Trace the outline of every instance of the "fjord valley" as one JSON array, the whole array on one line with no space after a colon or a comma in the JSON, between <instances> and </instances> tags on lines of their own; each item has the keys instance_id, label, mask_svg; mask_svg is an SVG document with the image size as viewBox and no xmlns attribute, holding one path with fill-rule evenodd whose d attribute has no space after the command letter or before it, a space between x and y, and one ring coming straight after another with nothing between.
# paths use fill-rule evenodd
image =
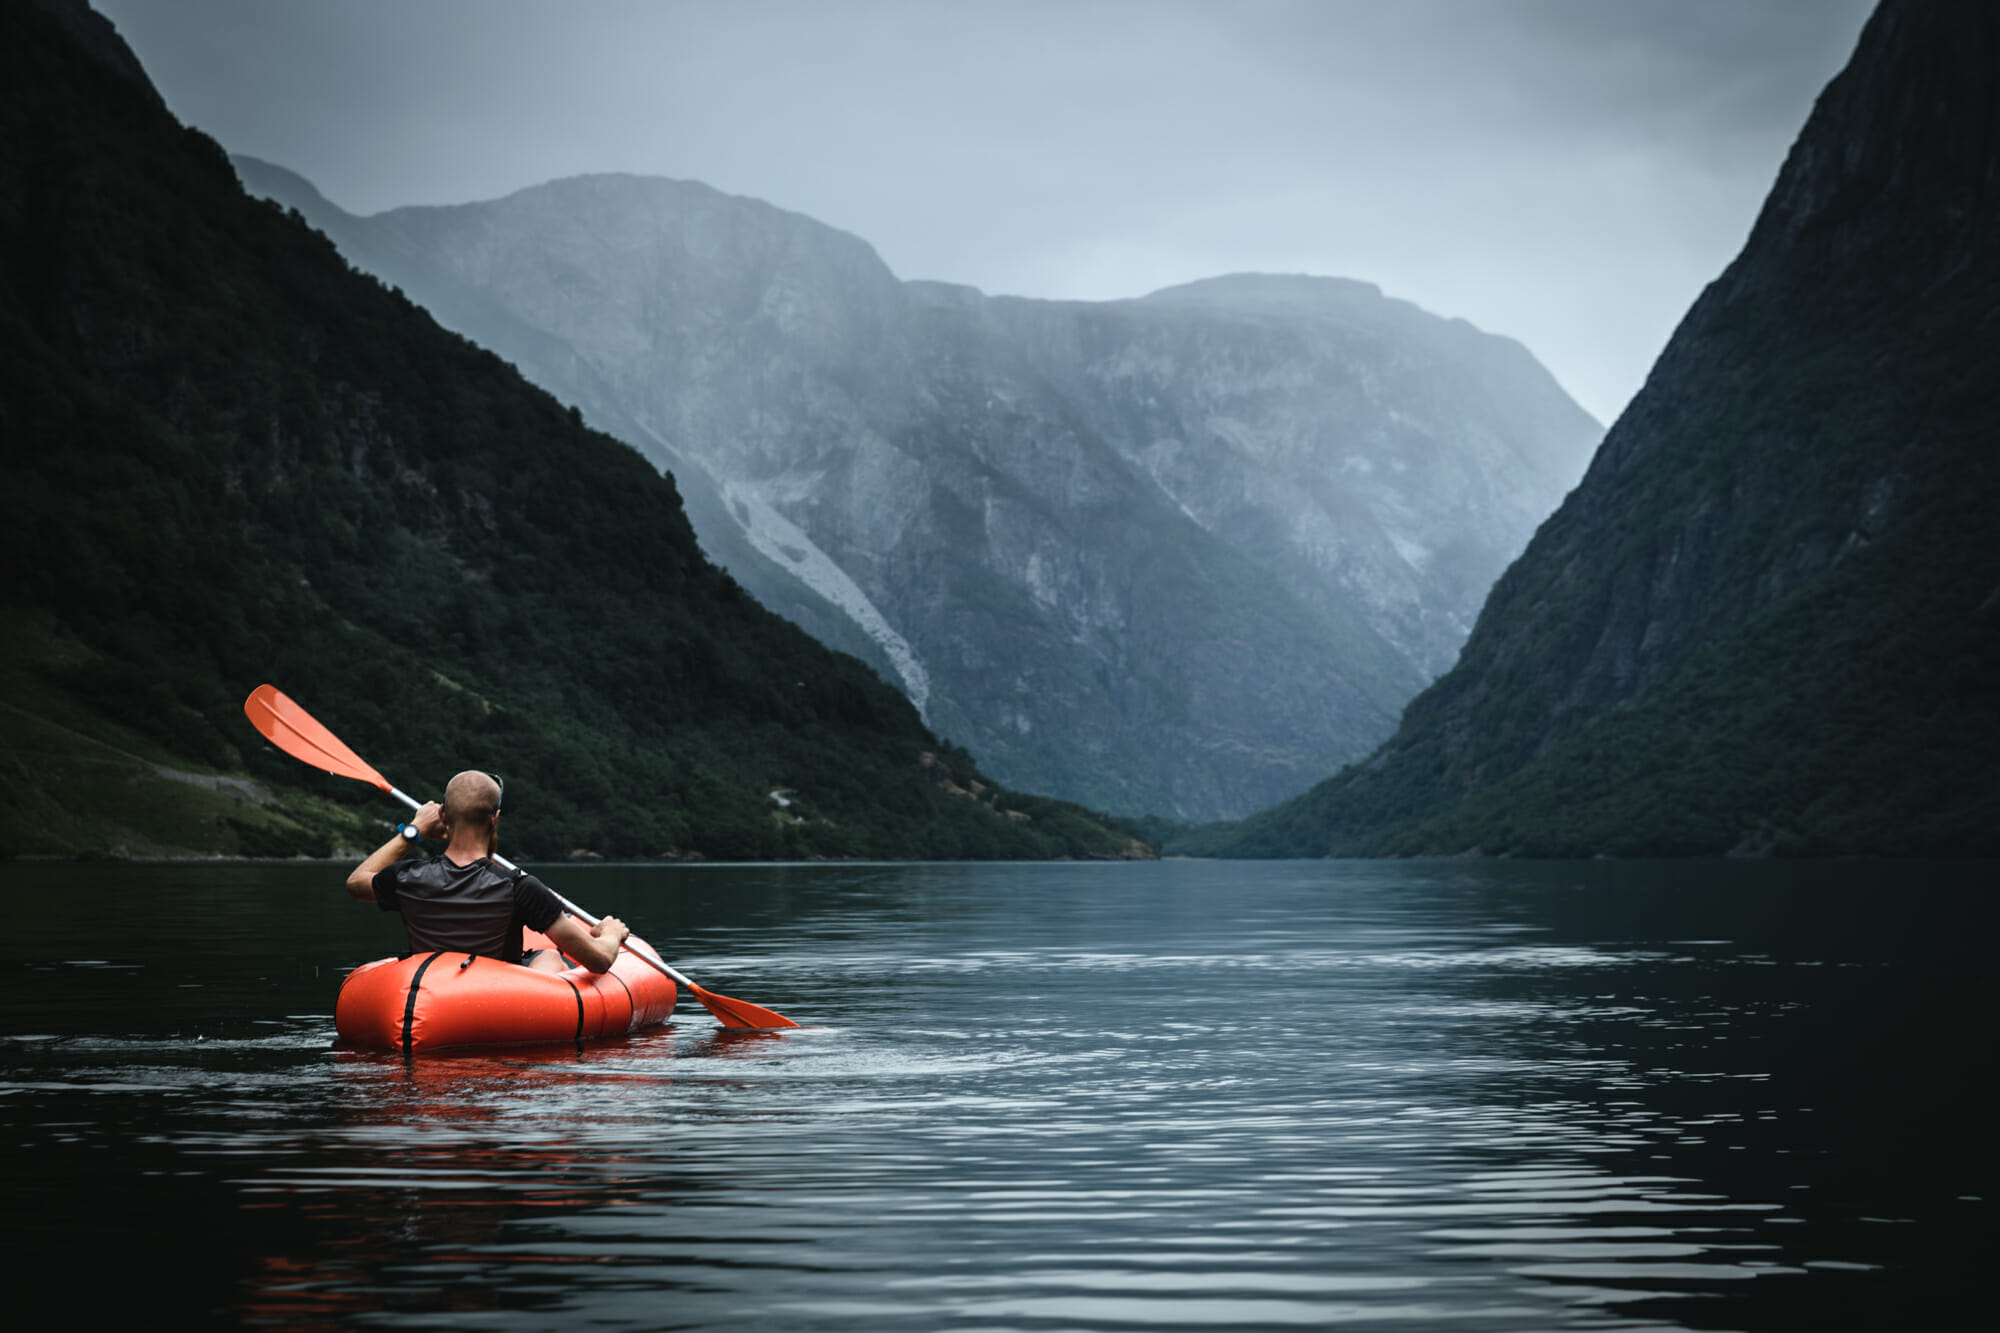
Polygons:
<instances>
[{"instance_id":1,"label":"fjord valley","mask_svg":"<svg viewBox=\"0 0 2000 1333\"><path fill-rule=\"evenodd\" d=\"M23 1327L606 1328L880 1333L1191 1330L1957 1329L1991 1323L1992 829L2000 824L2000 534L1996 520L2000 13L1962 0L1887 0L1853 49L1862 4L914 5L299 5L103 0L146 63L82 0L5 0L0 34L0 911L16 927L0 978L0 1234ZM1614 401L1544 314L1620 266L1673 267L1610 221L1655 179L1686 185L1753 140L1733 179L1734 235L1692 250L1712 284L1605 439L1523 347L1350 281L1255 271L1293 265L1413 280L1350 246L1284 239L1341 225L1300 183L1318 172L1341 210L1393 216L1438 308L1514 313L1588 401ZM778 199L890 198L865 227L908 273L1057 273L979 259L1034 210L1120 240L1054 251L1127 300L1034 300L897 277L866 241L805 217L668 176L685 171ZM934 232L952 189L1004 216L928 270L894 236L903 206ZM419 797L465 767L449 818L394 833L369 765ZM369 201L488 200L351 216L278 167L233 158L194 125ZM1391 139L1375 190L1325 166L1327 144ZM1150 252L1192 180L1197 231L1248 243ZM1848 51L1748 237L1753 210L1817 89ZM1666 330L1624 310L1583 328L1660 347ZM1699 232L1706 197L1672 200L1659 235Z\"/></svg>"},{"instance_id":2,"label":"fjord valley","mask_svg":"<svg viewBox=\"0 0 2000 1333\"><path fill-rule=\"evenodd\" d=\"M703 546L759 599L832 645L859 653L1003 781L1129 815L1234 818L1293 795L1388 736L1404 703L1453 661L1487 589L1579 475L1601 431L1521 345L1340 279L1243 274L1177 286L1134 301L1066 302L988 296L965 286L899 280L864 241L803 216L691 182L608 174L560 180L486 202L351 216L284 168L237 157L246 187L298 209L358 267L376 274L672 473Z\"/></svg>"},{"instance_id":3,"label":"fjord valley","mask_svg":"<svg viewBox=\"0 0 2000 1333\"><path fill-rule=\"evenodd\" d=\"M1493 590L1456 667L1414 701L1382 749L1301 797L1233 827L1205 830L1183 846L1225 855L1307 856L1477 852L1515 855L1990 854L2000 816L2000 356L2000 14L1990 4L1886 2L1870 20L1849 64L1817 100L1740 255L1697 301L1577 487Z\"/></svg>"},{"instance_id":4,"label":"fjord valley","mask_svg":"<svg viewBox=\"0 0 2000 1333\"><path fill-rule=\"evenodd\" d=\"M317 853L378 842L387 812L256 744L240 709L251 687L275 679L412 791L472 764L507 776L510 849L528 857L1083 856L1138 852L1130 835L1063 803L1002 791L859 660L828 650L759 604L701 553L671 477L342 259L301 220L244 194L218 145L173 119L111 27L81 3L49 3L0 10L0 429L6 437L4 773L0 773L0 845L18 854Z\"/></svg>"}]
</instances>

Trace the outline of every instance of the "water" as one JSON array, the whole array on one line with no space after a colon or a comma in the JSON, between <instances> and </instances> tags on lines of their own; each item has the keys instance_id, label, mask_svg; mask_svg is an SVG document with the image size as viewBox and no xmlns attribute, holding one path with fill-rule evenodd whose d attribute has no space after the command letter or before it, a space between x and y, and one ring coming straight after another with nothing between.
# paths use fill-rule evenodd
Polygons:
<instances>
[{"instance_id":1,"label":"water","mask_svg":"<svg viewBox=\"0 0 2000 1333\"><path fill-rule=\"evenodd\" d=\"M12 1305L48 1326L98 1326L112 1316L290 1327L850 1329L1805 1328L1939 1325L1985 1307L1975 1274L1992 1207L1986 1081L1993 1072L1990 867L1943 865L1170 864L549 869L550 880L588 908L624 915L698 980L814 1026L771 1036L730 1036L692 1005L667 1030L576 1047L402 1059L334 1050L331 1003L342 970L400 947L394 919L345 901L339 868L7 866L0 897L16 928L0 988L0 1121Z\"/></svg>"}]
</instances>

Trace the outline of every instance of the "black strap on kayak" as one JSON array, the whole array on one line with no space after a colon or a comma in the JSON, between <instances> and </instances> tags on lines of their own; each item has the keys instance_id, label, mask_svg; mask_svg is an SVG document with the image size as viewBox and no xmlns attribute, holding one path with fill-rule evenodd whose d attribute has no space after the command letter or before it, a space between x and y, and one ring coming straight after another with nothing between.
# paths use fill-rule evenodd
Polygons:
<instances>
[{"instance_id":1,"label":"black strap on kayak","mask_svg":"<svg viewBox=\"0 0 2000 1333\"><path fill-rule=\"evenodd\" d=\"M443 955L444 950L432 954L421 963L412 976L407 998L402 1031L402 1050L406 1058L410 1055L412 1043L412 1030L414 1010L423 976L430 965Z\"/></svg>"},{"instance_id":2,"label":"black strap on kayak","mask_svg":"<svg viewBox=\"0 0 2000 1333\"><path fill-rule=\"evenodd\" d=\"M580 1046L582 1040L585 1017L585 1010L579 989L573 980L565 977L563 978L573 991L577 1005L577 1026L575 1039Z\"/></svg>"},{"instance_id":3,"label":"black strap on kayak","mask_svg":"<svg viewBox=\"0 0 2000 1333\"><path fill-rule=\"evenodd\" d=\"M617 982L626 995L628 1004L628 1017L626 1030L629 1032L637 1015L637 1002L629 987L615 972L608 970L601 975Z\"/></svg>"}]
</instances>

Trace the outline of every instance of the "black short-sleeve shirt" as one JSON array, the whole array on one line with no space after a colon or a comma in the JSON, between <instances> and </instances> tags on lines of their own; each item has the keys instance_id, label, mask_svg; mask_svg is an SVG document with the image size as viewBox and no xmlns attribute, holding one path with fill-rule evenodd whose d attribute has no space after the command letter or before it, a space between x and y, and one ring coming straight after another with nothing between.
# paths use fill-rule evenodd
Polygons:
<instances>
[{"instance_id":1,"label":"black short-sleeve shirt","mask_svg":"<svg viewBox=\"0 0 2000 1333\"><path fill-rule=\"evenodd\" d=\"M521 926L545 932L564 912L554 892L532 875L499 870L487 857L460 867L441 854L421 859L402 861L376 874L372 884L380 910L402 913L413 952L464 952L519 963L522 953Z\"/></svg>"}]
</instances>

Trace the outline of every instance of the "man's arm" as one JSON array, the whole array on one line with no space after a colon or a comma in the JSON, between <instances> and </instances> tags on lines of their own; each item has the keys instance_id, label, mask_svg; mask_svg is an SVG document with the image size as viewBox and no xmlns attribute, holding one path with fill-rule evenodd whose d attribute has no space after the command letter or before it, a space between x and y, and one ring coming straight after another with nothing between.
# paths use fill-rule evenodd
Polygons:
<instances>
[{"instance_id":1,"label":"man's arm","mask_svg":"<svg viewBox=\"0 0 2000 1333\"><path fill-rule=\"evenodd\" d=\"M580 921L566 912L543 933L565 954L584 964L590 971L601 974L609 970L630 930L617 918L608 916L601 918L596 926L586 928Z\"/></svg>"},{"instance_id":2,"label":"man's arm","mask_svg":"<svg viewBox=\"0 0 2000 1333\"><path fill-rule=\"evenodd\" d=\"M362 862L347 878L346 887L351 897L364 902L375 902L373 883L375 876L407 855L413 844L398 832ZM443 827L441 807L434 801L422 807L411 820L422 836L433 838L441 836Z\"/></svg>"}]
</instances>

